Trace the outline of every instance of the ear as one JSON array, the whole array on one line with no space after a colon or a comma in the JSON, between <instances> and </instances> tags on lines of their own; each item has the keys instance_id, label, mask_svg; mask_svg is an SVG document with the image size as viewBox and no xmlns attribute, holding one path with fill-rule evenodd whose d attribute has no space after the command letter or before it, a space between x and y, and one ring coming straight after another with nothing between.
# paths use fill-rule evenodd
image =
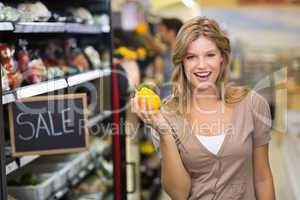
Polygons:
<instances>
[{"instance_id":1,"label":"ear","mask_svg":"<svg viewBox=\"0 0 300 200\"><path fill-rule=\"evenodd\" d=\"M224 58L222 54L221 55L221 59L220 64L222 65L224 61Z\"/></svg>"},{"instance_id":2,"label":"ear","mask_svg":"<svg viewBox=\"0 0 300 200\"><path fill-rule=\"evenodd\" d=\"M169 34L173 37L176 37L177 34L176 33L174 30L169 30Z\"/></svg>"}]
</instances>

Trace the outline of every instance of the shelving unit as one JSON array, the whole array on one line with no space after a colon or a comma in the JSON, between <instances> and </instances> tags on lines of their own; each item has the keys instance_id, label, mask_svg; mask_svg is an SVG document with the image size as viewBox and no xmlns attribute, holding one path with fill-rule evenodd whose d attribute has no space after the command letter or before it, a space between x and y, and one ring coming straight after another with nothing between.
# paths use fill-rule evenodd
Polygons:
<instances>
[{"instance_id":1,"label":"shelving unit","mask_svg":"<svg viewBox=\"0 0 300 200\"><path fill-rule=\"evenodd\" d=\"M110 69L102 69L104 70L97 69L92 71L86 72L76 75L71 76L66 79L68 86L73 86L86 82L90 81L103 77L110 75Z\"/></svg>"},{"instance_id":2,"label":"shelving unit","mask_svg":"<svg viewBox=\"0 0 300 200\"><path fill-rule=\"evenodd\" d=\"M98 70L94 70L71 76L66 78L62 78L54 80L45 81L40 83L22 87L16 89L5 93L2 96L2 100L3 104L7 104L16 101L16 100L30 97L38 95L55 91L69 87L77 85L97 79L110 75L111 71L110 69L96 69Z\"/></svg>"},{"instance_id":3,"label":"shelving unit","mask_svg":"<svg viewBox=\"0 0 300 200\"><path fill-rule=\"evenodd\" d=\"M45 156L34 155L32 156L24 156L17 158L5 157L4 152L5 141L4 136L4 132L2 124L3 120L3 108L12 103L18 100L26 98L60 91L64 91L68 93L68 89L86 83L98 84L103 79L110 78L112 73L111 66L112 58L108 61L103 60L101 68L97 69L92 69L82 73L46 81L40 83L24 86L7 91L2 91L1 81L0 84L0 90L2 98L0 101L0 119L1 125L0 136L0 149L1 157L0 164L1 170L0 185L1 187L0 200L6 200L8 191L7 184L7 177L19 172L31 165L33 165ZM89 39L96 37L105 38L104 41L109 45L106 50L112 55L111 42L111 25L87 24L60 22L0 22L0 34L9 35L9 39L28 37L33 39L32 35L45 38L50 37L65 37L69 35L81 38L86 37ZM78 158L86 159L92 157L86 165L81 167L74 177L70 178L66 184L59 188L54 190L46 200L62 199L72 188L77 185L97 167L96 156L101 155L102 151L108 147L108 144L101 143L92 148L87 152L78 153ZM96 115L91 117L88 121L88 127L94 126L108 118L114 113L110 110L100 110ZM88 0L88 2L100 6L93 8L93 12L98 12L102 11L110 17L110 0ZM62 4L71 5L88 5L87 1L81 0L71 1L69 3L63 2ZM55 3L58 1L42 0L48 6L56 8ZM75 167L76 162L72 162L74 166L68 165L68 169L61 169L67 171ZM17 0L11 1L4 1L4 3L18 3ZM55 181L55 178L49 178L48 182ZM111 86L109 89L115 88ZM110 144L109 148L113 148ZM0 40L0 42L7 42ZM98 89L97 91L102 91Z\"/></svg>"},{"instance_id":4,"label":"shelving unit","mask_svg":"<svg viewBox=\"0 0 300 200\"><path fill-rule=\"evenodd\" d=\"M7 175L15 171L16 170L21 168L32 162L40 157L39 155L34 155L36 156L25 156L18 158L17 158L19 163L21 164L19 164L18 165L16 160L13 160L7 164L6 165L6 175Z\"/></svg>"},{"instance_id":5,"label":"shelving unit","mask_svg":"<svg viewBox=\"0 0 300 200\"><path fill-rule=\"evenodd\" d=\"M12 23L10 24L8 23L2 27L8 30L13 30L14 33L69 33L90 34L95 34L108 33L110 32L110 28L109 26L105 26L86 24L71 23L49 22L28 22L24 23L18 23L14 24Z\"/></svg>"},{"instance_id":6,"label":"shelving unit","mask_svg":"<svg viewBox=\"0 0 300 200\"><path fill-rule=\"evenodd\" d=\"M14 27L12 23L10 22L0 22L0 31L13 31L14 29Z\"/></svg>"},{"instance_id":7,"label":"shelving unit","mask_svg":"<svg viewBox=\"0 0 300 200\"><path fill-rule=\"evenodd\" d=\"M46 200L55 199L59 199L65 195L70 189L77 185L85 178L95 169L99 166L99 162L97 162L103 151L107 148L109 148L109 144L102 142L94 142L91 146L89 151L80 153L76 157L69 159L68 163L64 163L59 160L59 165L64 166L57 171L53 172L50 178L49 177L51 183L46 183L51 185L59 181L60 177L63 176L64 183L60 183L61 187L57 186L51 189L51 195ZM39 164L43 163L39 159ZM72 174L72 177L69 175ZM101 146L101 148L98 147ZM48 163L51 164L51 162ZM40 166L43 167L43 165ZM11 190L14 191L14 189ZM49 158L52 159L54 158Z\"/></svg>"}]
</instances>

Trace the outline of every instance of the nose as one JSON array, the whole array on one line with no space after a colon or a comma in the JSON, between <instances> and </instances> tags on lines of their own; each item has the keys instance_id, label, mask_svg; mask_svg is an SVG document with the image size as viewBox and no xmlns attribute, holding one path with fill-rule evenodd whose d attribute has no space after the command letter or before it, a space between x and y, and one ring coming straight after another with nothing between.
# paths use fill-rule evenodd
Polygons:
<instances>
[{"instance_id":1,"label":"nose","mask_svg":"<svg viewBox=\"0 0 300 200\"><path fill-rule=\"evenodd\" d=\"M205 69L206 67L206 62L204 57L198 57L197 62L197 68L201 69Z\"/></svg>"}]
</instances>

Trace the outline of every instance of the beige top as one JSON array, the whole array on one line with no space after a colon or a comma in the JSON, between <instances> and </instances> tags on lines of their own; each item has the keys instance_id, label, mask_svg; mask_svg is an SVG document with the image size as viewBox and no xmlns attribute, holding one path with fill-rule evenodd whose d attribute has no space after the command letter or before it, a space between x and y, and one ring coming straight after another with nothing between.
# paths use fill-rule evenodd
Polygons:
<instances>
[{"instance_id":1,"label":"beige top","mask_svg":"<svg viewBox=\"0 0 300 200\"><path fill-rule=\"evenodd\" d=\"M267 101L260 95L254 91L250 91L244 99L235 105L232 120L233 128L227 133L218 153L215 155L206 149L191 131L189 127L184 125L184 120L180 114L176 114L176 107L172 103L166 104L164 108L169 112L164 111L163 114L172 127L177 146L183 163L192 180L192 188L189 196L189 200L256 200L253 179L253 162L252 155L253 149L269 142L271 138L270 134L271 124L270 110ZM152 133L154 145L159 149L159 136Z\"/></svg>"}]
</instances>

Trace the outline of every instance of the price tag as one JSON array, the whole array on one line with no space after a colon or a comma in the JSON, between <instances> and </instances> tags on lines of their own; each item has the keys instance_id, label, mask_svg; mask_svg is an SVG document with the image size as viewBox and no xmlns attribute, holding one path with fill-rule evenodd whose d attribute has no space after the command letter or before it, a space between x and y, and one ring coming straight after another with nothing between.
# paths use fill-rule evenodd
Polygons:
<instances>
[{"instance_id":1,"label":"price tag","mask_svg":"<svg viewBox=\"0 0 300 200\"><path fill-rule=\"evenodd\" d=\"M20 159L20 163L21 167L22 167L31 162L39 157L38 155L34 156L25 156L21 158Z\"/></svg>"},{"instance_id":2,"label":"price tag","mask_svg":"<svg viewBox=\"0 0 300 200\"><path fill-rule=\"evenodd\" d=\"M86 172L85 171L81 171L79 174L79 178L81 179L85 177L86 176Z\"/></svg>"},{"instance_id":3,"label":"price tag","mask_svg":"<svg viewBox=\"0 0 300 200\"><path fill-rule=\"evenodd\" d=\"M65 188L61 190L60 189L57 193L56 191L55 198L55 199L59 199L63 197L64 195L64 193L65 195L68 190L69 189Z\"/></svg>"},{"instance_id":4,"label":"price tag","mask_svg":"<svg viewBox=\"0 0 300 200\"><path fill-rule=\"evenodd\" d=\"M14 161L12 162L7 165L6 166L6 174L8 174L12 172L18 168L18 166L16 162Z\"/></svg>"},{"instance_id":5,"label":"price tag","mask_svg":"<svg viewBox=\"0 0 300 200\"><path fill-rule=\"evenodd\" d=\"M94 164L92 163L91 162L88 166L88 170L90 171L94 168Z\"/></svg>"},{"instance_id":6,"label":"price tag","mask_svg":"<svg viewBox=\"0 0 300 200\"><path fill-rule=\"evenodd\" d=\"M80 180L78 178L74 178L71 183L72 186L74 186L78 184Z\"/></svg>"}]
</instances>

